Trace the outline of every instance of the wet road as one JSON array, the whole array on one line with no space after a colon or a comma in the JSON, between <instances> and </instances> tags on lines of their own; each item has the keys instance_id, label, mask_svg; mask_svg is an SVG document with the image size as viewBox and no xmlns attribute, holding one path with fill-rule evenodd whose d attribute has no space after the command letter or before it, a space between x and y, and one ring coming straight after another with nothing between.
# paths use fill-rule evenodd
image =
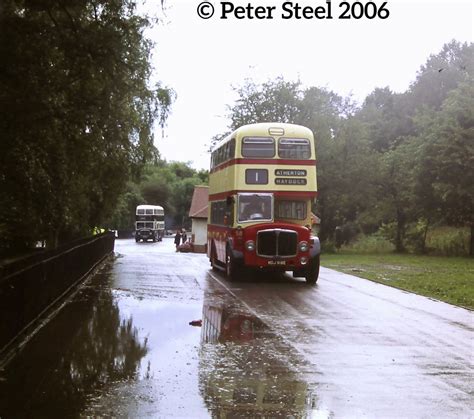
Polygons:
<instances>
[{"instance_id":1,"label":"wet road","mask_svg":"<svg viewBox=\"0 0 474 419\"><path fill-rule=\"evenodd\" d=\"M309 287L301 280L285 276L257 276L230 284L222 274L210 271L206 255L174 253L172 239L166 239L161 243L136 243L131 240L117 240L115 257L68 301L60 312L33 337L22 351L0 373L0 418L41 417L175 417L192 418L223 417L406 418L458 418L471 417L474 410L474 317L473 312L322 268L318 286Z\"/></svg>"}]
</instances>

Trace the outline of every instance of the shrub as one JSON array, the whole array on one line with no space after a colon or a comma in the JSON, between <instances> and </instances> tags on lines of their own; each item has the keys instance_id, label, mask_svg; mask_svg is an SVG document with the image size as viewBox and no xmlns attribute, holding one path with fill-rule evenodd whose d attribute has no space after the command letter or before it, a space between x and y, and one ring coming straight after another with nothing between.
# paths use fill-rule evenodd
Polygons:
<instances>
[{"instance_id":1,"label":"shrub","mask_svg":"<svg viewBox=\"0 0 474 419\"><path fill-rule=\"evenodd\" d=\"M406 231L405 238L405 245L408 251L412 253L426 253L426 244L425 240L427 233L429 225L426 219L422 218L416 222L409 225Z\"/></svg>"},{"instance_id":2,"label":"shrub","mask_svg":"<svg viewBox=\"0 0 474 419\"><path fill-rule=\"evenodd\" d=\"M461 228L442 226L430 230L427 235L426 245L429 252L436 255L455 256L467 256L469 253L469 247L470 233L468 228Z\"/></svg>"},{"instance_id":3,"label":"shrub","mask_svg":"<svg viewBox=\"0 0 474 419\"><path fill-rule=\"evenodd\" d=\"M382 225L376 234L381 235L379 236L385 239L385 240L394 245L396 245L397 228L397 224L395 222L391 222L389 223L383 223Z\"/></svg>"},{"instance_id":4,"label":"shrub","mask_svg":"<svg viewBox=\"0 0 474 419\"><path fill-rule=\"evenodd\" d=\"M376 233L371 235L360 235L353 243L343 246L342 249L343 251L353 253L386 253L393 252L395 249L394 245L386 238L380 233Z\"/></svg>"},{"instance_id":5,"label":"shrub","mask_svg":"<svg viewBox=\"0 0 474 419\"><path fill-rule=\"evenodd\" d=\"M333 254L337 252L337 250L334 242L333 241L328 239L321 243L321 252L327 254Z\"/></svg>"}]
</instances>

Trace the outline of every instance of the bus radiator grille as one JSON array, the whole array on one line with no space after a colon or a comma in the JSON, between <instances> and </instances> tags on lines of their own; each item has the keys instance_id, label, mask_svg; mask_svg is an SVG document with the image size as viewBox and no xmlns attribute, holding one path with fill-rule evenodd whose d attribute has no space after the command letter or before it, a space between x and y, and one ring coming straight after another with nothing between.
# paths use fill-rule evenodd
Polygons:
<instances>
[{"instance_id":1,"label":"bus radiator grille","mask_svg":"<svg viewBox=\"0 0 474 419\"><path fill-rule=\"evenodd\" d=\"M277 256L284 257L289 257L296 256L297 252L297 234L295 231L278 229L274 229L270 230L263 230L257 233L257 255L264 257L273 257Z\"/></svg>"}]
</instances>

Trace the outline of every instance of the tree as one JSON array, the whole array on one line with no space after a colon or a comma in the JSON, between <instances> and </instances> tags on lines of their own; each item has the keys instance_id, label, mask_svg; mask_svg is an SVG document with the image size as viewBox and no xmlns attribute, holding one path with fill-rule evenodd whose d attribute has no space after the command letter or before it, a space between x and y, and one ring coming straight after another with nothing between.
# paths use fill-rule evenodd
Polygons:
<instances>
[{"instance_id":1,"label":"tree","mask_svg":"<svg viewBox=\"0 0 474 419\"><path fill-rule=\"evenodd\" d=\"M152 127L156 118L162 125L166 119L172 99L172 92L160 86L150 88L147 82L151 71L149 61L151 43L143 37L143 30L149 23L146 18L136 15L135 0L76 0L72 2L63 0L6 0L2 3L0 47L0 111L3 116L0 122L0 230L4 239L1 245L9 248L24 247L46 237L49 246L55 246L61 241L85 234L94 226L101 224L111 213L130 176L137 175L145 163L158 157L153 143Z\"/></svg>"},{"instance_id":2,"label":"tree","mask_svg":"<svg viewBox=\"0 0 474 419\"><path fill-rule=\"evenodd\" d=\"M163 206L166 212L174 212L174 205L171 198L173 190L173 186L176 181L176 176L170 171L168 167L161 165L150 165L146 167L144 175L138 186L144 199L141 203L142 204L158 205Z\"/></svg>"},{"instance_id":3,"label":"tree","mask_svg":"<svg viewBox=\"0 0 474 419\"><path fill-rule=\"evenodd\" d=\"M379 179L380 183L380 206L386 210L383 212L384 220L387 224L393 222L394 231L387 234L393 243L397 252L403 252L406 250L405 243L405 236L408 223L416 219L416 213L414 189L414 178L416 147L416 143L407 141L385 153L382 157L382 174Z\"/></svg>"},{"instance_id":4,"label":"tree","mask_svg":"<svg viewBox=\"0 0 474 419\"><path fill-rule=\"evenodd\" d=\"M469 252L472 257L474 253L474 133L474 84L472 78L470 82L461 83L458 88L450 92L439 111L426 110L416 118L420 133L419 138L423 145L423 149L418 176L418 189L423 195L422 205L426 213L436 213L443 219L452 225L463 226L469 226L471 231L471 239Z\"/></svg>"},{"instance_id":5,"label":"tree","mask_svg":"<svg viewBox=\"0 0 474 419\"><path fill-rule=\"evenodd\" d=\"M129 231L134 230L136 207L144 202L144 199L139 187L136 183L130 181L127 183L126 190L119 196L113 212L109 219L104 222L104 226L112 230Z\"/></svg>"},{"instance_id":6,"label":"tree","mask_svg":"<svg viewBox=\"0 0 474 419\"><path fill-rule=\"evenodd\" d=\"M360 130L361 126L352 117L355 108L350 98L345 99L334 93L325 89L316 87L309 87L303 91L302 98L298 106L300 110L294 122L308 127L313 131L315 139L318 183L318 200L314 210L322 219L320 234L322 239L332 238L336 227L352 222L354 219L348 207L354 208L365 194L351 195L351 189L356 184L361 186L363 177L358 176L354 164L363 161L359 156L359 146L364 146L362 141L358 141L358 135L365 136ZM342 205L343 202L349 203L349 207Z\"/></svg>"},{"instance_id":7,"label":"tree","mask_svg":"<svg viewBox=\"0 0 474 419\"><path fill-rule=\"evenodd\" d=\"M388 87L384 88L377 88L370 94L366 98L361 108L357 113L357 117L362 121L367 124L368 130L368 140L372 148L379 152L383 152L387 151L401 143L406 136L413 134L412 114L406 111L410 109L408 105L410 98L406 93L402 94L395 94Z\"/></svg>"},{"instance_id":8,"label":"tree","mask_svg":"<svg viewBox=\"0 0 474 419\"><path fill-rule=\"evenodd\" d=\"M355 117L348 117L339 121L339 126L333 138L319 145L318 166L318 185L319 192L318 205L322 221L320 234L322 239L332 238L337 226L341 227L345 242L353 238L358 233L364 231L372 232L375 227L371 226L379 221L373 212L377 205L378 191L375 181L380 170L380 166L377 153L371 152L367 139L367 126ZM370 211L370 216L366 215Z\"/></svg>"},{"instance_id":9,"label":"tree","mask_svg":"<svg viewBox=\"0 0 474 419\"><path fill-rule=\"evenodd\" d=\"M299 113L299 103L302 97L300 82L289 82L280 77L274 80L270 80L260 85L259 85L249 79L241 86L233 89L239 97L234 105L228 107L230 122L230 131L246 124L262 122L273 122L294 123Z\"/></svg>"},{"instance_id":10,"label":"tree","mask_svg":"<svg viewBox=\"0 0 474 419\"><path fill-rule=\"evenodd\" d=\"M164 160L160 160L148 165L144 168L141 178L133 183L129 183L127 191L119 197L119 204L106 224L112 229L119 229L130 230L134 228L136 206L140 204L162 205L165 210L167 224L171 221L173 225L167 225L167 228L184 226L189 227L189 221L188 216L195 185L208 184L208 173L205 169L197 171L191 167L189 162L173 162L169 163Z\"/></svg>"},{"instance_id":11,"label":"tree","mask_svg":"<svg viewBox=\"0 0 474 419\"><path fill-rule=\"evenodd\" d=\"M415 237L417 250L423 250L427 229L433 223L439 222L471 227L471 255L474 247L473 206L473 175L474 120L473 85L474 63L473 44L462 44L452 40L436 55L430 56L407 91L402 93L394 93L388 88L376 88L365 100L359 109L350 98L343 98L328 90L316 87L303 88L299 82L288 82L281 78L258 85L249 80L236 90L239 99L229 108L230 130L247 123L275 121L300 124L309 127L315 135L318 172L318 202L316 210L322 221L320 235L323 240L333 236L336 226L340 226L346 241L359 232L373 233L382 226L399 251L407 250Z\"/></svg>"},{"instance_id":12,"label":"tree","mask_svg":"<svg viewBox=\"0 0 474 419\"><path fill-rule=\"evenodd\" d=\"M405 234L409 224L423 225L424 235L419 241L419 249L423 251L427 228L431 223L447 219L439 199L438 186L433 180L433 171L437 171L442 163L438 161L436 155L446 161L451 161L453 150L438 148L437 153L433 152L433 136L444 135L444 141L451 141L454 134L446 131L442 134L440 118L443 111L444 103L451 93L467 82L473 73L472 45L463 44L453 41L443 47L439 54L430 56L426 64L422 66L415 81L407 92L399 94L392 93L388 88L376 89L366 98L362 107L355 115L368 127L368 140L371 147L379 153L381 172L374 172L374 185L378 185L378 199L371 211L373 219L378 219L378 223L385 223L384 231L392 238L398 251L405 250ZM393 231L388 227L393 225ZM452 212L455 205L453 201Z\"/></svg>"},{"instance_id":13,"label":"tree","mask_svg":"<svg viewBox=\"0 0 474 419\"><path fill-rule=\"evenodd\" d=\"M414 110L423 107L427 107L436 110L440 110L443 103L450 91L456 89L459 84L468 80L474 72L474 44L461 43L454 40L449 43L444 45L439 53L435 55L431 55L425 64L420 68L415 81L410 87L410 92L413 96L411 109L410 113L414 114Z\"/></svg>"}]
</instances>

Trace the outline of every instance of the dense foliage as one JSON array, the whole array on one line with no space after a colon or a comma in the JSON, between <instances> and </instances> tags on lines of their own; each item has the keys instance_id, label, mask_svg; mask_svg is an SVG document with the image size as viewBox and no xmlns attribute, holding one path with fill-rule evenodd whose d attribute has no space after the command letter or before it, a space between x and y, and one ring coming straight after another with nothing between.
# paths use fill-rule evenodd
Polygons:
<instances>
[{"instance_id":1,"label":"dense foliage","mask_svg":"<svg viewBox=\"0 0 474 419\"><path fill-rule=\"evenodd\" d=\"M379 231L391 240L398 251L407 250L424 251L427 232L431 225L444 224L471 227L470 255L474 248L474 45L451 41L436 55L432 55L420 69L415 80L405 93L394 93L388 88L376 88L359 107L348 98L343 98L324 88L313 87L303 88L299 82L289 82L281 78L258 85L249 80L242 86L235 89L239 99L229 108L230 130L247 123L273 121L303 124L315 132L318 172L319 197L316 209L322 220L321 237L326 240L332 240L336 226L341 227L346 242L361 233L369 234Z\"/></svg>"},{"instance_id":2,"label":"dense foliage","mask_svg":"<svg viewBox=\"0 0 474 419\"><path fill-rule=\"evenodd\" d=\"M0 222L1 246L8 249L25 247L43 239L51 246L91 231L91 227L99 225L113 212L118 197L130 178L137 177L145 163L158 158L153 142L152 130L154 121L164 124L172 98L171 92L159 86L149 87L148 82L151 71L149 62L151 43L142 35L149 21L136 13L135 0L3 0L0 9L0 156Z\"/></svg>"},{"instance_id":3,"label":"dense foliage","mask_svg":"<svg viewBox=\"0 0 474 419\"><path fill-rule=\"evenodd\" d=\"M187 217L194 186L207 183L207 171L194 171L187 163L168 163L162 160L153 144L153 123L165 124L174 94L168 89L149 85L151 44L143 35L149 19L137 14L134 0L4 0L0 8L0 233L0 251L25 248L43 239L50 246L89 233L94 226L106 226L117 229L132 230L136 205L145 203L163 205L168 215L167 228L189 226ZM471 228L470 254L474 248L474 45L452 41L423 65L407 91L395 94L388 88L376 88L360 105L325 88L309 87L279 78L259 85L249 80L235 90L239 99L229 108L230 130L247 123L269 121L291 122L307 126L315 132L318 167L319 198L315 210L322 219L321 238L330 242L338 225L341 229L343 241L348 242L358 235L378 232L390 240L398 251L409 249L424 252L430 228L439 224Z\"/></svg>"},{"instance_id":4,"label":"dense foliage","mask_svg":"<svg viewBox=\"0 0 474 419\"><path fill-rule=\"evenodd\" d=\"M205 169L197 171L184 162L168 162L160 160L146 166L140 179L128 183L126 191L120 197L113 216L108 220L105 226L111 229L130 231L134 229L136 206L142 204L159 205L164 207L165 213L165 229L174 229L183 227L190 228L191 224L189 217L189 212L195 185L208 184L208 173Z\"/></svg>"}]
</instances>

